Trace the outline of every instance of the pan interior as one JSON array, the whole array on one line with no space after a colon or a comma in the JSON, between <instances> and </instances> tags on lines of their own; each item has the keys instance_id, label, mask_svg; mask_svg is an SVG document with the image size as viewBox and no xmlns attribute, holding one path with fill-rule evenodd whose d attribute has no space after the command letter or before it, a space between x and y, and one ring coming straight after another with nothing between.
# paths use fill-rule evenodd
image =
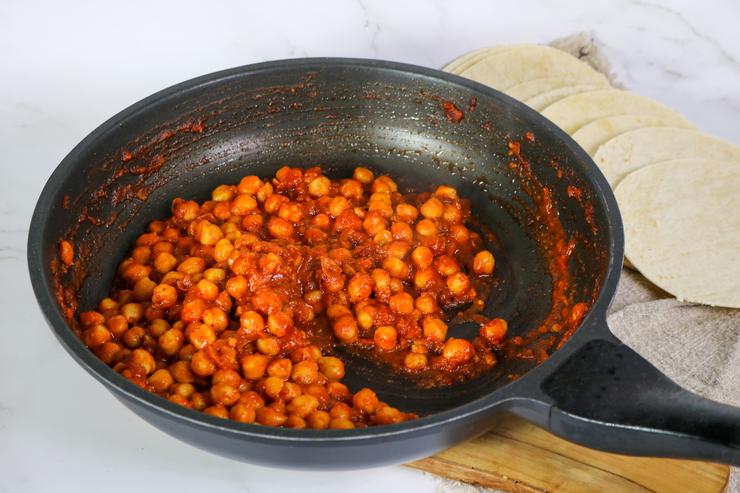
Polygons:
<instances>
[{"instance_id":1,"label":"pan interior","mask_svg":"<svg viewBox=\"0 0 740 493\"><path fill-rule=\"evenodd\" d=\"M472 202L475 218L496 237L489 245L496 258L496 283L483 314L507 319L511 336L526 334L539 327L551 308L552 280L539 238L546 229L517 172L510 165L509 142L518 141L538 183L550 189L561 224L575 245L568 264L573 278L572 296L588 303L598 294L609 254L605 211L586 175L591 164L571 152L559 136L527 110L496 94L420 74L360 64L334 65L319 64L280 69L234 72L217 80L196 84L153 100L105 128L72 152L65 162L73 171L62 175L44 232L44 265L51 266L61 237L74 241L78 259L71 272L56 278L50 267L46 275L50 286L59 281L76 294L80 309L90 309L111 286L115 268L149 221L169 215L169 205L174 196L204 201L218 183L237 183L243 175L272 176L279 166L322 166L332 178L348 176L358 164L398 179L400 186L423 190L442 184L451 185ZM535 366L536 359L504 358L491 372L464 384L434 389L419 389L412 380L339 350L347 366L346 382L352 390L368 385L393 406L425 414L456 407L502 387ZM449 121L446 111L450 102L465 114L460 122Z\"/></svg>"}]
</instances>

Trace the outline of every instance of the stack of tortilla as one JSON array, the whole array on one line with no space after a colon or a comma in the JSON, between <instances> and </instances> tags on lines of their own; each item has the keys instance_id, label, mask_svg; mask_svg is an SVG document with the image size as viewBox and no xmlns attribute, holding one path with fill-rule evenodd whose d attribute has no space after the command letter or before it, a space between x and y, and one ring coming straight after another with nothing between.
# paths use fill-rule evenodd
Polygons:
<instances>
[{"instance_id":1,"label":"stack of tortilla","mask_svg":"<svg viewBox=\"0 0 740 493\"><path fill-rule=\"evenodd\" d=\"M540 45L502 45L470 52L449 63L444 70L485 84L522 101L561 127L591 156L614 190L624 222L626 257L630 264L656 285L682 300L717 306L740 308L740 147L700 131L678 112L654 100L613 87L603 74L577 58L556 48Z\"/></svg>"}]
</instances>

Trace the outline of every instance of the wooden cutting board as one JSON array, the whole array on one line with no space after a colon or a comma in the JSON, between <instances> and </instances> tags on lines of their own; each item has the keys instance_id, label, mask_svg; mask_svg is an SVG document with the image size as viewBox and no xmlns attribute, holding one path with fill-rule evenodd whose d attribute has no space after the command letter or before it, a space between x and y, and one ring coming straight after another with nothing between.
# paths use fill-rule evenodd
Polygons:
<instances>
[{"instance_id":1,"label":"wooden cutting board","mask_svg":"<svg viewBox=\"0 0 740 493\"><path fill-rule=\"evenodd\" d=\"M480 437L425 459L408 464L408 466L448 478L515 493L608 491L612 493L625 492L717 493L726 491L729 475L729 466L710 463L670 459L632 457L596 451L563 440L536 426L516 417L506 417L492 430Z\"/></svg>"}]
</instances>

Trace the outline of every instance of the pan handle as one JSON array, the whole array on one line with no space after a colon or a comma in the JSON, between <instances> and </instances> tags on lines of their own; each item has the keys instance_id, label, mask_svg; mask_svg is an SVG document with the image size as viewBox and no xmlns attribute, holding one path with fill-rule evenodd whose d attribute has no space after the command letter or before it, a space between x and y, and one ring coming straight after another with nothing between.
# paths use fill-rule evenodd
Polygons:
<instances>
[{"instance_id":1,"label":"pan handle","mask_svg":"<svg viewBox=\"0 0 740 493\"><path fill-rule=\"evenodd\" d=\"M616 338L608 329L606 321L602 319L594 329L601 335L584 343L561 365L542 382L541 390L552 404L547 427L554 433L574 442L593 448L622 454L681 458L712 461L740 466L740 409L703 398L680 387L647 361Z\"/></svg>"}]
</instances>

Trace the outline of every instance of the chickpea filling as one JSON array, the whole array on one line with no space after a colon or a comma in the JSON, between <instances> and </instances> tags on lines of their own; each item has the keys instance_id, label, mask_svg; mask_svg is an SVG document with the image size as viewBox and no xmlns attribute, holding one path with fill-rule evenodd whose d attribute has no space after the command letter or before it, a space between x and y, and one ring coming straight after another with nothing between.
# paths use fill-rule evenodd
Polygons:
<instances>
[{"instance_id":1,"label":"chickpea filling","mask_svg":"<svg viewBox=\"0 0 740 493\"><path fill-rule=\"evenodd\" d=\"M471 206L450 186L440 186L430 192L401 194L394 180L357 166L351 179L330 180L319 167L306 169L282 167L270 181L247 175L236 185L219 185L204 204L178 198L172 202L172 217L151 222L119 267L111 295L101 300L96 310L80 313L83 341L103 361L135 384L183 406L240 422L296 428L345 429L402 422L417 417L380 401L374 391L365 387L353 394L342 382L345 372L343 361L332 354L336 344L356 349L411 376L433 374L438 385L449 383L448 375L472 376L497 364L494 351L501 348L508 332L505 319L486 319L479 314L485 304L477 288L491 282L496 261L479 234L468 227ZM472 342L448 332L448 322L471 307L480 326L479 335Z\"/></svg>"}]
</instances>

